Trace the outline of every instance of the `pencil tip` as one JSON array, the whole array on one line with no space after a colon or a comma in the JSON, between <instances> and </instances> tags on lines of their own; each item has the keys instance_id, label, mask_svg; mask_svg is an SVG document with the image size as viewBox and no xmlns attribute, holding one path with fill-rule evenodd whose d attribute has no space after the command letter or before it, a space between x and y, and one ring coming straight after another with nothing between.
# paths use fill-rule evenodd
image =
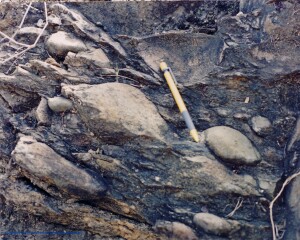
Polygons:
<instances>
[{"instance_id":1,"label":"pencil tip","mask_svg":"<svg viewBox=\"0 0 300 240\"><path fill-rule=\"evenodd\" d=\"M198 133L196 129L192 129L190 132L190 134L194 140L194 141L198 143L200 141Z\"/></svg>"}]
</instances>

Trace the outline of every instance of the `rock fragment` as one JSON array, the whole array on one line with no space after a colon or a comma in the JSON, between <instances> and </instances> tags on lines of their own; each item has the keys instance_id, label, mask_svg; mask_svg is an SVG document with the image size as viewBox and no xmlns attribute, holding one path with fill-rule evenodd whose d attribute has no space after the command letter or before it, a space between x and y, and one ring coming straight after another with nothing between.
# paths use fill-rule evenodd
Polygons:
<instances>
[{"instance_id":1,"label":"rock fragment","mask_svg":"<svg viewBox=\"0 0 300 240\"><path fill-rule=\"evenodd\" d=\"M91 51L81 52L77 54L73 52L69 52L66 57L64 64L67 64L74 67L82 67L82 66L86 67L86 65L93 65L97 67L106 68L111 68L110 60L108 58L104 52L100 49L96 49Z\"/></svg>"},{"instance_id":2,"label":"rock fragment","mask_svg":"<svg viewBox=\"0 0 300 240\"><path fill-rule=\"evenodd\" d=\"M80 75L76 72L69 69L68 71L62 68L61 68L59 64L54 64L56 63L51 60L46 61L34 60L30 60L31 65L33 69L37 71L41 74L44 75L47 80L47 82L52 82L57 81L51 86L56 86L60 85L57 82L66 82L74 84L79 83L84 83L91 82L91 80L88 76L84 75ZM43 79L43 84L47 86L47 84L45 84L45 79ZM54 95L55 92L51 94Z\"/></svg>"},{"instance_id":3,"label":"rock fragment","mask_svg":"<svg viewBox=\"0 0 300 240\"><path fill-rule=\"evenodd\" d=\"M37 185L52 194L57 194L51 191L51 186L55 186L60 193L70 198L81 199L100 199L108 189L101 176L97 175L93 175L78 167L59 155L52 149L44 143L38 142L31 136L22 136L18 142L12 154L13 157L17 164L23 169L25 176Z\"/></svg>"},{"instance_id":4,"label":"rock fragment","mask_svg":"<svg viewBox=\"0 0 300 240\"><path fill-rule=\"evenodd\" d=\"M68 7L61 4L56 3L51 6L51 8L55 14L61 17L64 22L73 26L74 30L80 34L93 41L96 42L109 46L122 57L126 57L127 55L125 51L119 42L115 41L111 38L109 34L108 34L100 28L96 27L93 23L89 22L88 20L78 13L69 9Z\"/></svg>"},{"instance_id":5,"label":"rock fragment","mask_svg":"<svg viewBox=\"0 0 300 240\"><path fill-rule=\"evenodd\" d=\"M256 116L251 119L251 126L252 128L258 135L263 136L267 135L272 130L272 126L271 122L267 118L260 116Z\"/></svg>"},{"instance_id":6,"label":"rock fragment","mask_svg":"<svg viewBox=\"0 0 300 240\"><path fill-rule=\"evenodd\" d=\"M80 84L75 86L73 85L64 85L62 88L62 92L65 96L74 98L75 106L82 118L92 131L99 136L118 139L120 142L122 138L127 139L142 136L163 140L168 131L167 125L158 112L155 106L146 97L140 90L129 85L120 83L107 83L103 84L95 85Z\"/></svg>"},{"instance_id":7,"label":"rock fragment","mask_svg":"<svg viewBox=\"0 0 300 240\"><path fill-rule=\"evenodd\" d=\"M61 19L54 14L52 14L48 16L48 23L52 25L56 25L60 26L62 24Z\"/></svg>"},{"instance_id":8,"label":"rock fragment","mask_svg":"<svg viewBox=\"0 0 300 240\"><path fill-rule=\"evenodd\" d=\"M215 60L219 55L217 49L223 44L217 36L199 33L186 33L179 31L174 32L168 32L160 34L147 36L142 38L132 37L128 43L131 48L133 42L137 52L144 61L149 66L158 73L160 72L159 65L158 63L163 59L168 62L168 61L173 63L169 66L173 69L176 69L175 75L178 82L184 86L190 86L201 83L207 84L207 76L216 69ZM202 64L193 64L198 61ZM186 58L187 54L189 58L187 62Z\"/></svg>"},{"instance_id":9,"label":"rock fragment","mask_svg":"<svg viewBox=\"0 0 300 240\"><path fill-rule=\"evenodd\" d=\"M59 32L52 34L46 42L46 47L50 54L54 56L58 56L63 57L70 51L71 52L77 53L81 51L87 50L87 48L85 44L80 40L73 37L65 32L61 31L57 31Z\"/></svg>"},{"instance_id":10,"label":"rock fragment","mask_svg":"<svg viewBox=\"0 0 300 240\"><path fill-rule=\"evenodd\" d=\"M193 162L193 167L190 169L179 170L177 173L179 178L183 179L189 176L189 185L192 181L192 184L198 186L201 190L201 194L204 194L208 196L212 196L217 193L222 194L238 194L244 196L259 196L260 194L257 189L256 184L257 186L256 180L252 176L248 175L241 175L235 174L230 171L222 164L218 161L209 158L204 156L196 156L194 157L188 157L184 158L184 165L191 164L188 162ZM191 188L188 186L184 186L188 189Z\"/></svg>"},{"instance_id":11,"label":"rock fragment","mask_svg":"<svg viewBox=\"0 0 300 240\"><path fill-rule=\"evenodd\" d=\"M274 195L276 188L276 184L281 180L279 179L263 179L259 178L258 181L259 186L261 189L263 191L269 196L272 198L274 197Z\"/></svg>"},{"instance_id":12,"label":"rock fragment","mask_svg":"<svg viewBox=\"0 0 300 240\"><path fill-rule=\"evenodd\" d=\"M240 225L238 221L231 220L227 220L223 218L221 218L213 214L207 213L199 213L194 216L193 221L198 227L202 228L205 232L217 235L227 235L231 232L240 228Z\"/></svg>"},{"instance_id":13,"label":"rock fragment","mask_svg":"<svg viewBox=\"0 0 300 240\"><path fill-rule=\"evenodd\" d=\"M20 36L26 36L30 37L31 40L35 40L38 36L42 34L42 35L46 35L47 33L47 32L42 30L41 28L33 27L24 27L19 30L17 35Z\"/></svg>"},{"instance_id":14,"label":"rock fragment","mask_svg":"<svg viewBox=\"0 0 300 240\"><path fill-rule=\"evenodd\" d=\"M51 121L49 114L49 112L48 103L46 98L42 97L40 102L36 110L35 115L39 125L49 125Z\"/></svg>"},{"instance_id":15,"label":"rock fragment","mask_svg":"<svg viewBox=\"0 0 300 240\"><path fill-rule=\"evenodd\" d=\"M240 120L248 120L251 116L249 114L245 113L238 113L234 114L233 118Z\"/></svg>"},{"instance_id":16,"label":"rock fragment","mask_svg":"<svg viewBox=\"0 0 300 240\"><path fill-rule=\"evenodd\" d=\"M176 240L174 239L187 240L198 240L198 237L197 237L192 229L184 224L179 222L159 221L157 221L154 227L154 230L157 232L167 235L169 238L169 239Z\"/></svg>"},{"instance_id":17,"label":"rock fragment","mask_svg":"<svg viewBox=\"0 0 300 240\"><path fill-rule=\"evenodd\" d=\"M50 109L54 112L64 112L72 109L73 105L72 101L63 97L53 97L48 99L48 105Z\"/></svg>"},{"instance_id":18,"label":"rock fragment","mask_svg":"<svg viewBox=\"0 0 300 240\"><path fill-rule=\"evenodd\" d=\"M204 131L205 140L210 149L218 156L223 160L235 164L241 164L250 165L257 164L261 158L259 153L247 137L238 131L232 128L225 126L217 126L208 129Z\"/></svg>"}]
</instances>

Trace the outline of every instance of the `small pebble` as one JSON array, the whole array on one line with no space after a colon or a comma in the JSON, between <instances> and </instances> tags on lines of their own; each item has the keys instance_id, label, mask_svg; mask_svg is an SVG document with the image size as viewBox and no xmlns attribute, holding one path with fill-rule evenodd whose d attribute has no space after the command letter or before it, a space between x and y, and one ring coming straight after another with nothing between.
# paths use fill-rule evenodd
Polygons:
<instances>
[{"instance_id":1,"label":"small pebble","mask_svg":"<svg viewBox=\"0 0 300 240\"><path fill-rule=\"evenodd\" d=\"M270 121L266 118L261 116L256 116L251 119L251 126L252 128L258 135L263 136L264 136L271 132L272 128L272 125Z\"/></svg>"},{"instance_id":2,"label":"small pebble","mask_svg":"<svg viewBox=\"0 0 300 240\"><path fill-rule=\"evenodd\" d=\"M160 181L160 177L156 176L155 179L155 181L158 181L156 182Z\"/></svg>"},{"instance_id":3,"label":"small pebble","mask_svg":"<svg viewBox=\"0 0 300 240\"><path fill-rule=\"evenodd\" d=\"M40 102L36 110L35 115L39 125L49 125L51 122L51 118L49 114L50 111L49 110L46 98L42 97Z\"/></svg>"},{"instance_id":4,"label":"small pebble","mask_svg":"<svg viewBox=\"0 0 300 240\"><path fill-rule=\"evenodd\" d=\"M55 97L53 98L49 98L48 101L48 105L51 110L55 112L64 112L72 109L73 105L72 101L63 97Z\"/></svg>"},{"instance_id":5,"label":"small pebble","mask_svg":"<svg viewBox=\"0 0 300 240\"><path fill-rule=\"evenodd\" d=\"M251 116L249 114L245 113L236 113L236 115L235 113L233 117L236 119L242 120L246 120L250 118Z\"/></svg>"}]
</instances>

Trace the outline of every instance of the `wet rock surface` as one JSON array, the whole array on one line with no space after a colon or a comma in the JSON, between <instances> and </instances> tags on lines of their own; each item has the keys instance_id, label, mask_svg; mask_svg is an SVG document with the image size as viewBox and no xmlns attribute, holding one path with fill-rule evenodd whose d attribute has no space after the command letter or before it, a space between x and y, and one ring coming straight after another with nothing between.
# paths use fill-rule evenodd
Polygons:
<instances>
[{"instance_id":1,"label":"wet rock surface","mask_svg":"<svg viewBox=\"0 0 300 240\"><path fill-rule=\"evenodd\" d=\"M36 46L13 62L1 63L17 52L16 44L0 38L0 207L1 215L0 235L4 231L82 231L73 239L271 239L268 205L277 193L286 177L299 170L299 62L299 3L295 1L243 1L155 2L48 3L49 23ZM288 240L299 238L299 179L295 179L273 209L278 234ZM159 68L160 60L166 61L171 68L179 84L179 89L203 141L194 144ZM15 40L30 45L45 24L43 3L35 3ZM0 6L0 30L11 36L18 27L27 7L3 2ZM49 236L55 239L66 239L66 236Z\"/></svg>"}]
</instances>

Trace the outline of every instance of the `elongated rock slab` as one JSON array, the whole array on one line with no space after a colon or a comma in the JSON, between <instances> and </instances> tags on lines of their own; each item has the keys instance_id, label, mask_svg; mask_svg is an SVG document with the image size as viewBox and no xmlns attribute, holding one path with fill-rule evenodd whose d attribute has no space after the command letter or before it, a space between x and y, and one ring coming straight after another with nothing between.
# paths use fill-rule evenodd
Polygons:
<instances>
[{"instance_id":1,"label":"elongated rock slab","mask_svg":"<svg viewBox=\"0 0 300 240\"><path fill-rule=\"evenodd\" d=\"M22 136L18 142L12 154L13 157L16 162L24 171L25 175L40 187L47 191L49 186L54 186L63 194L71 198L80 199L96 199L101 197L106 192L107 187L101 176L95 176L76 166L75 165L59 155L52 149L44 143L38 142L31 136Z\"/></svg>"}]
</instances>

